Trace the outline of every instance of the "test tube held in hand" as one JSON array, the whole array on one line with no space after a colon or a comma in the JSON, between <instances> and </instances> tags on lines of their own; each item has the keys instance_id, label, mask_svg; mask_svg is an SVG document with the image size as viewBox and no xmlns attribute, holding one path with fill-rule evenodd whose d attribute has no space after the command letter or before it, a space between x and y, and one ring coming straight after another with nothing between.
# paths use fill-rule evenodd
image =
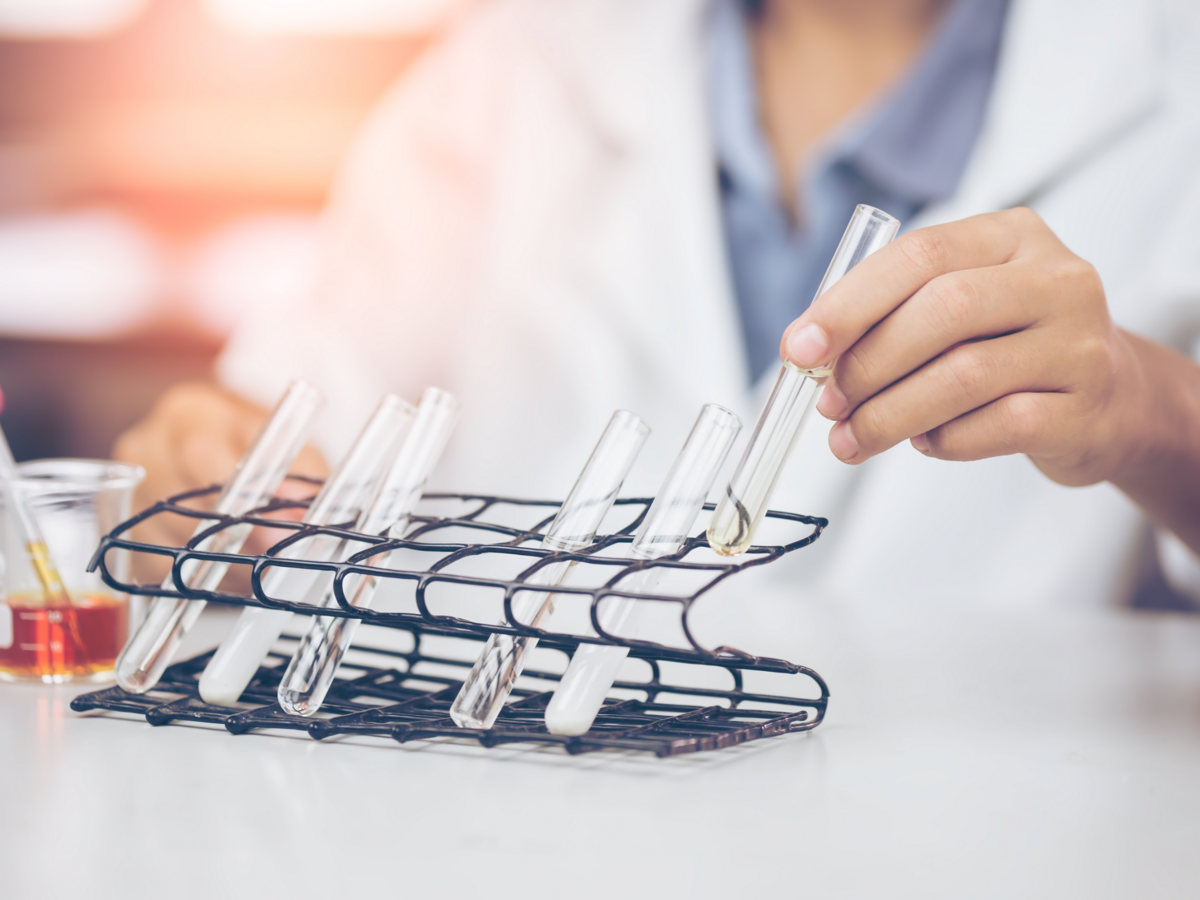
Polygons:
<instances>
[{"instance_id":1,"label":"test tube held in hand","mask_svg":"<svg viewBox=\"0 0 1200 900\"><path fill-rule=\"evenodd\" d=\"M738 417L724 407L705 405L629 547L630 559L652 560L677 553L684 545L720 469L742 425ZM548 731L558 735L582 735L589 730L628 653L628 647L580 643L556 690L544 716ZM644 601L611 595L596 609L596 617L606 634L634 637ZM651 593L665 570L653 567L639 570L617 584L618 589L634 594Z\"/></svg>"},{"instance_id":2,"label":"test tube held in hand","mask_svg":"<svg viewBox=\"0 0 1200 900\"><path fill-rule=\"evenodd\" d=\"M407 528L410 517L457 423L460 405L453 395L437 388L427 388L423 393L412 425L375 499L356 524L355 530L375 536L387 531L389 537L402 537ZM312 716L319 709L333 681L338 667L361 620L330 616L315 616L283 674L277 695L281 708L290 714ZM347 599L355 607L370 607L377 585L376 578L360 577ZM317 595L318 586L311 589L306 600L320 606L336 606L337 602L331 584ZM369 558L368 564L385 565L390 553ZM342 558L357 552L352 544Z\"/></svg>"},{"instance_id":3,"label":"test tube held in hand","mask_svg":"<svg viewBox=\"0 0 1200 900\"><path fill-rule=\"evenodd\" d=\"M286 476L289 467L304 445L312 420L323 400L316 389L303 381L295 381L290 386L215 501L212 512L220 515L241 516L266 503ZM145 617L124 648L116 663L115 671L118 684L128 692L143 693L154 687L173 658L184 636L202 612L206 601L171 597L158 597L153 600ZM228 563L192 559L182 567L183 582L189 587L200 590L214 590L228 570ZM254 526L243 523L223 529L200 542L195 549L223 553L237 553ZM194 534L198 534L213 526L212 520L201 520ZM177 587L169 574L162 584L166 590Z\"/></svg>"},{"instance_id":4,"label":"test tube held in hand","mask_svg":"<svg viewBox=\"0 0 1200 900\"><path fill-rule=\"evenodd\" d=\"M649 428L637 415L621 410L615 413L566 500L548 529L540 547L556 551L578 551L590 545L650 432ZM459 727L484 729L492 727L523 668L527 654L537 645L537 638L492 633L450 709L450 717ZM512 600L513 614L520 623L537 628L552 611L553 594L526 590L516 593ZM552 586L560 583L570 567L570 562L557 562L541 567L526 580L530 584Z\"/></svg>"},{"instance_id":5,"label":"test tube held in hand","mask_svg":"<svg viewBox=\"0 0 1200 900\"><path fill-rule=\"evenodd\" d=\"M357 521L379 492L383 478L413 422L415 406L390 393L385 396L337 470L327 480L310 505L302 522L309 525L346 525ZM199 694L206 703L231 705L238 700L293 614L288 610L246 607L208 664L199 681ZM272 566L262 579L262 589L268 597L296 602L303 601L315 584L328 586L332 575L308 569ZM299 540L280 551L277 558L325 561L336 557L345 541L330 535L316 535Z\"/></svg>"},{"instance_id":6,"label":"test tube held in hand","mask_svg":"<svg viewBox=\"0 0 1200 900\"><path fill-rule=\"evenodd\" d=\"M780 473L805 417L815 404L824 381L832 372L832 361L818 369L800 369L784 361L770 396L760 416L737 468L712 518L707 534L711 548L721 555L732 556L742 553L750 547ZM853 267L895 238L901 223L886 213L867 205L859 205L852 217L816 294L820 296L832 287Z\"/></svg>"}]
</instances>

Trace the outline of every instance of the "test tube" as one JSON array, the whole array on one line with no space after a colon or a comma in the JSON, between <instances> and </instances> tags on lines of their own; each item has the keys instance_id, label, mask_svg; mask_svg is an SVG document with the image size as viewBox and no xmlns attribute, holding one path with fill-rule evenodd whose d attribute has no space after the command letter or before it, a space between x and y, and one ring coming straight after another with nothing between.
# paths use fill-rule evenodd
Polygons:
<instances>
[{"instance_id":1,"label":"test tube","mask_svg":"<svg viewBox=\"0 0 1200 900\"><path fill-rule=\"evenodd\" d=\"M78 658L83 646L73 605L35 517L15 486L20 477L9 445L2 429L0 429L0 489L3 493L4 501L42 591L43 604L51 611L46 614L44 626L51 632L39 643L46 655L46 659L39 659L39 667L54 672L65 671L67 657ZM76 653L68 653L65 642L71 642ZM4 570L0 564L0 575ZM53 621L56 614L59 621Z\"/></svg>"},{"instance_id":2,"label":"test tube","mask_svg":"<svg viewBox=\"0 0 1200 900\"><path fill-rule=\"evenodd\" d=\"M70 599L57 568L50 556L48 547L35 518L14 485L20 478L10 446L2 430L0 430L0 488L3 492L5 504L16 526L17 533L24 545L32 568L42 590L44 603L49 606L71 606Z\"/></svg>"},{"instance_id":3,"label":"test tube","mask_svg":"<svg viewBox=\"0 0 1200 900\"><path fill-rule=\"evenodd\" d=\"M682 548L742 424L736 415L719 405L705 405L629 547L629 558L651 560L676 553ZM579 645L548 706L544 719L550 733L561 735L582 735L589 730L628 652L628 647L586 643ZM644 601L611 595L603 601L596 614L604 633L633 637ZM620 589L632 593L648 593L654 589L664 570L657 567L639 570L618 585Z\"/></svg>"},{"instance_id":4,"label":"test tube","mask_svg":"<svg viewBox=\"0 0 1200 900\"><path fill-rule=\"evenodd\" d=\"M776 482L806 415L815 404L821 386L832 371L833 361L818 369L801 369L785 361L736 470L711 520L707 535L711 548L721 555L734 556L748 549L765 513ZM901 224L897 219L874 207L859 205L853 214L816 294L817 298L833 286L853 267L894 238Z\"/></svg>"},{"instance_id":5,"label":"test tube","mask_svg":"<svg viewBox=\"0 0 1200 900\"><path fill-rule=\"evenodd\" d=\"M423 393L413 424L375 499L356 524L355 530L372 536L387 531L389 537L402 537L426 484L456 425L460 407L453 395L437 388L427 388ZM310 716L317 712L333 682L337 669L361 620L337 616L315 616L284 672L277 694L280 707L290 714ZM375 578L361 577L347 599L355 607L370 607L377 584ZM331 584L318 596L314 587L308 594L315 606L336 606L337 602ZM369 564L386 565L390 553L368 559ZM354 555L352 546L345 555Z\"/></svg>"},{"instance_id":6,"label":"test tube","mask_svg":"<svg viewBox=\"0 0 1200 900\"><path fill-rule=\"evenodd\" d=\"M548 529L540 546L554 551L573 552L589 546L650 432L644 421L632 413L620 409L613 416L566 500ZM459 727L487 729L492 727L524 666L526 655L537 646L537 638L492 633L451 707L450 716ZM512 598L513 615L523 624L537 627L553 610L553 594L521 591ZM568 561L544 566L527 579L527 583L550 586L559 584L571 566Z\"/></svg>"},{"instance_id":7,"label":"test tube","mask_svg":"<svg viewBox=\"0 0 1200 900\"><path fill-rule=\"evenodd\" d=\"M289 466L303 447L311 421L322 401L317 389L302 381L293 381L252 446L239 462L233 474L214 502L213 513L239 517L267 502L285 477ZM156 597L145 617L122 651L115 665L116 678L121 688L133 693L143 693L153 688L172 659L186 633L195 622L205 606L205 601L171 597ZM181 569L183 580L189 587L200 590L215 590L228 568L228 563L205 560L188 560ZM253 528L251 524L241 523L222 530L199 543L196 549L222 553L237 553ZM165 589L175 589L173 577L169 574L162 584ZM194 534L199 534L214 523L202 520Z\"/></svg>"},{"instance_id":8,"label":"test tube","mask_svg":"<svg viewBox=\"0 0 1200 900\"><path fill-rule=\"evenodd\" d=\"M310 525L336 525L355 522L372 501L382 485L382 478L414 420L415 408L399 396L387 394L336 471L327 480L310 505L302 521ZM206 703L230 705L236 702L257 671L261 663L293 615L290 611L247 606L200 676L199 693ZM263 591L268 597L301 602L316 583L326 588L333 576L308 569L273 566L263 578ZM330 560L339 553L345 541L329 535L316 535L285 547L277 556L282 559Z\"/></svg>"}]
</instances>

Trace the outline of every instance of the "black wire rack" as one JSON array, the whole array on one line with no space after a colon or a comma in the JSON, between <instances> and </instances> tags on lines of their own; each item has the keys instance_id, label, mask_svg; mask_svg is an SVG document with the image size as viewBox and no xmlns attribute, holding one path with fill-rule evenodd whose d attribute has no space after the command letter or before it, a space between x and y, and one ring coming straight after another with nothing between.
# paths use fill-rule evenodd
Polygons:
<instances>
[{"instance_id":1,"label":"black wire rack","mask_svg":"<svg viewBox=\"0 0 1200 900\"><path fill-rule=\"evenodd\" d=\"M284 635L234 707L208 705L199 697L198 682L211 652L170 666L155 689L141 696L113 687L77 696L71 708L141 714L152 724L213 722L236 734L275 729L301 730L318 740L345 735L373 735L396 740L467 739L488 747L517 742L562 746L569 754L608 749L648 751L661 757L726 747L760 738L813 729L824 719L830 692L820 675L808 667L723 646L704 648L694 635L689 616L699 599L737 572L770 563L817 540L828 521L822 518L775 511L767 513L769 528L791 540L755 546L733 560L714 555L702 534L690 537L678 553L650 561L627 558L625 550L650 505L650 498L618 499L611 516L619 525L581 552L554 551L538 546L559 505L555 502L460 494L427 494L402 538L356 533L347 527L306 525L296 520L309 501L278 498L244 516L221 516L200 508L217 487L182 494L154 505L104 536L91 564L110 587L128 594L188 599L357 619L387 629L352 645L316 718L286 714L276 702L276 689L297 638ZM540 646L569 655L584 642L626 646L640 677L618 681L588 734L571 737L549 734L542 719L559 674L546 667L527 667L493 729L461 729L449 719L449 708L484 641L495 633L536 637ZM522 591L547 591L529 580L542 567L572 562L571 577L554 588L555 604L586 607L586 624L574 632L529 626L514 615L513 598ZM608 598L624 598L677 612L682 647L625 638L604 631L598 611ZM336 605L322 606L270 596L264 588L264 576L275 567L310 570L330 582ZM170 557L174 587L129 582L117 577L109 561L114 550ZM203 550L220 531L247 526L288 532L262 555ZM130 538L134 528L162 515L209 523L180 548ZM249 592L229 589L229 576L216 591L195 590L184 583L183 567L207 559L248 574ZM366 577L399 584L406 599L383 609L354 607L349 601L356 580ZM320 534L343 540L356 551L339 562L303 559L302 543ZM623 589L632 574L648 568L664 569L655 593ZM765 672L787 693L748 689ZM457 615L442 610L449 590Z\"/></svg>"}]
</instances>

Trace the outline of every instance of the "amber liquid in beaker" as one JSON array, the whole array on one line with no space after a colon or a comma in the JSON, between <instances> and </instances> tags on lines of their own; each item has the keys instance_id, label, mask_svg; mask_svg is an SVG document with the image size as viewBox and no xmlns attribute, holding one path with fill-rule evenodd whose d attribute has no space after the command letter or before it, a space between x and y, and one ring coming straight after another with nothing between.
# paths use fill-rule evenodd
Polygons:
<instances>
[{"instance_id":1,"label":"amber liquid in beaker","mask_svg":"<svg viewBox=\"0 0 1200 900\"><path fill-rule=\"evenodd\" d=\"M75 596L71 606L45 604L40 595L17 595L6 598L9 613L0 608L0 615L11 615L11 645L0 648L0 680L58 682L74 680L104 680L112 672L117 658L128 636L129 599L105 594Z\"/></svg>"}]
</instances>

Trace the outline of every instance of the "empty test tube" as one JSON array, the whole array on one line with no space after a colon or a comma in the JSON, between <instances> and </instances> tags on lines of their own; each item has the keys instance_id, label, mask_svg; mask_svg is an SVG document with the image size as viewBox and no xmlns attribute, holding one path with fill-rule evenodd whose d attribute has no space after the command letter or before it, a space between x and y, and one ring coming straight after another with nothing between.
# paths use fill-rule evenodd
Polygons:
<instances>
[{"instance_id":1,"label":"empty test tube","mask_svg":"<svg viewBox=\"0 0 1200 900\"><path fill-rule=\"evenodd\" d=\"M621 410L615 413L566 500L548 529L540 546L555 551L578 551L590 545L650 432L649 428L637 415ZM526 656L537 644L537 638L492 633L450 709L451 719L460 727L486 729L492 727L524 666ZM521 590L512 599L513 614L521 624L537 627L553 609L553 594ZM527 579L527 583L550 586L560 583L572 564L561 562L544 566Z\"/></svg>"},{"instance_id":2,"label":"empty test tube","mask_svg":"<svg viewBox=\"0 0 1200 900\"><path fill-rule=\"evenodd\" d=\"M387 394L336 471L327 480L310 505L302 521L310 525L336 525L356 522L382 487L382 479L413 422L415 408L399 396ZM238 700L293 614L288 610L246 607L202 674L198 685L201 698L207 703L231 705ZM263 590L269 597L296 602L303 601L311 589L328 586L332 575L308 569L272 566L263 578ZM325 561L337 556L345 541L331 535L317 535L296 542L280 551L277 558Z\"/></svg>"},{"instance_id":3,"label":"empty test tube","mask_svg":"<svg viewBox=\"0 0 1200 900\"><path fill-rule=\"evenodd\" d=\"M629 550L629 558L651 560L676 553L683 547L722 465L742 425L738 417L725 408L713 404L705 405L637 532ZM548 706L544 720L550 733L561 735L581 735L589 730L628 653L628 647L585 643L579 645ZM610 595L595 612L604 632L633 638L644 601ZM663 572L661 568L642 569L618 584L618 588L635 594L652 592Z\"/></svg>"},{"instance_id":4,"label":"empty test tube","mask_svg":"<svg viewBox=\"0 0 1200 900\"><path fill-rule=\"evenodd\" d=\"M375 499L355 524L355 530L372 536L387 531L389 537L401 538L407 529L410 515L422 496L425 486L451 435L458 419L459 403L449 392L428 387L423 393L412 425ZM319 709L360 621L340 616L315 616L287 667L277 691L280 707L290 714L312 716ZM376 578L360 577L347 600L355 607L370 607L377 584ZM333 588L329 584L318 597L311 588L308 595L317 606L337 606ZM386 565L389 553L367 560L371 564ZM356 552L352 544L338 556L343 559Z\"/></svg>"},{"instance_id":5,"label":"empty test tube","mask_svg":"<svg viewBox=\"0 0 1200 900\"><path fill-rule=\"evenodd\" d=\"M291 384L254 443L244 456L214 503L212 511L219 515L240 516L267 502L285 477L289 466L303 447L312 420L322 401L316 389L305 382L296 381ZM149 611L122 651L115 665L116 678L121 688L134 693L144 693L155 685L171 661L188 629L194 624L205 606L205 601L159 596L150 605ZM191 559L181 568L184 581L189 587L201 590L215 590L228 568L228 563ZM237 553L254 526L243 523L222 530L201 542L196 549L222 553ZM211 521L202 520L195 531L196 535L213 526ZM172 576L168 575L162 586L167 589L176 588Z\"/></svg>"},{"instance_id":6,"label":"empty test tube","mask_svg":"<svg viewBox=\"0 0 1200 900\"><path fill-rule=\"evenodd\" d=\"M801 369L785 361L738 466L712 518L707 534L710 545L717 553L728 556L740 554L750 547L754 535L766 511L770 497L805 416L815 403L824 380L832 371L833 361L818 369ZM897 219L873 207L860 204L855 210L816 294L817 298L833 286L853 267L894 238L901 224Z\"/></svg>"}]
</instances>

